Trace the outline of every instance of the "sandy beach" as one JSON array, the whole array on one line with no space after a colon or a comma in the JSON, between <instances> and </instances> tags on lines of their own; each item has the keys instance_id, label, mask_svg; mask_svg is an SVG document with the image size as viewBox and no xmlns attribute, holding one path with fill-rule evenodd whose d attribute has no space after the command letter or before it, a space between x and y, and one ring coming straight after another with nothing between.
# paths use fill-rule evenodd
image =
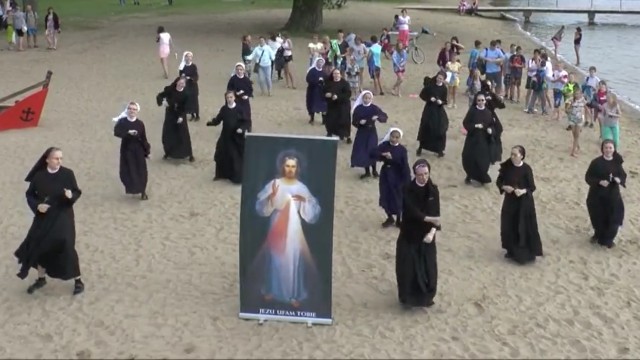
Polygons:
<instances>
[{"instance_id":1,"label":"sandy beach","mask_svg":"<svg viewBox=\"0 0 640 360\"><path fill-rule=\"evenodd\" d=\"M0 133L0 151L5 154L0 181L2 196L0 275L0 358L456 358L640 358L640 312L639 207L638 166L640 125L636 113L621 120L622 152L629 177L626 191L626 221L615 248L607 251L589 243L591 230L585 204L587 189L583 176L590 161L600 153L597 131L584 129L581 155L576 159L569 156L571 139L564 122L523 114L523 106L509 104L499 115L504 126L505 154L512 145L524 145L537 182L536 203L545 256L534 265L521 267L505 261L500 247L499 215L502 198L494 185L481 189L465 186L460 156L464 139L459 128L466 111L467 97L459 94L457 109L448 109L451 124L445 158L426 156L432 165L432 176L441 189L443 231L438 239L439 287L435 306L427 311L403 312L397 302L394 263L397 229L380 229L385 214L378 206L377 182L359 180L360 171L349 168L350 145L339 144L335 207L333 285L334 326L308 328L300 324L270 322L263 325L238 319L238 248L240 188L225 182L212 182L214 146L220 129L204 126L222 104L227 80L240 55L240 37L244 31L256 37L284 25L290 10L269 10L231 14L124 19L100 30L63 33L58 51L3 52L2 96L43 79L48 68L55 72L39 128ZM35 278L35 271L27 281L18 280L13 252L25 236L32 218L24 197L26 173L47 146L62 146L66 165L75 171L83 195L75 207L78 251L87 291L76 299L71 297L72 282L52 281L34 296L24 290ZM402 127L412 163L423 102L408 95L419 93L424 75L434 75L438 49L455 34L469 50L475 40L501 39L503 44L521 44L527 58L534 46L511 23L453 14L410 11L414 29L426 24L437 36L419 38L428 58L423 66L410 63L402 99L388 95L374 99L390 116L388 126L377 126L381 135L391 126ZM191 50L200 72L200 103L203 120L190 126L196 162L179 164L162 160L161 130L164 113L155 103L155 96L168 82L163 79L154 36L157 25L165 25L181 51ZM152 148L148 203L126 197L118 176L119 140L113 136L112 119L129 99L139 102ZM252 102L255 132L324 135L324 127L307 125L303 77L307 68L307 38L293 38L297 90L286 89L283 82L276 83L272 98L257 96ZM368 37L391 23L394 5L353 3L341 11L325 11L325 33L333 36L339 27ZM389 61L383 63L383 83L389 90L394 79ZM171 58L170 70L177 74L178 61ZM249 29L230 31L239 24L251 24ZM497 165L489 172L495 181Z\"/></svg>"}]
</instances>

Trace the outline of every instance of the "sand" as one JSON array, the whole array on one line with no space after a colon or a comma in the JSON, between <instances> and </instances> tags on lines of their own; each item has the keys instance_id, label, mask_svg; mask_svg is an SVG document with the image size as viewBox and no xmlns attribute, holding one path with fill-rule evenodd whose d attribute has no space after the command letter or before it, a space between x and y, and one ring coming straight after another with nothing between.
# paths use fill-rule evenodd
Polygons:
<instances>
[{"instance_id":1,"label":"sand","mask_svg":"<svg viewBox=\"0 0 640 360\"><path fill-rule=\"evenodd\" d=\"M4 152L0 226L3 230L0 281L1 358L30 358L401 358L604 358L640 356L640 314L638 245L637 164L640 125L622 120L622 150L630 177L625 194L628 220L619 236L619 246L609 252L589 244L590 228L585 205L587 187L582 177L590 160L599 153L597 132L585 129L582 142L583 154L577 159L569 157L570 136L562 123L523 114L521 105L510 105L500 113L504 126L505 154L511 145L524 144L537 181L536 201L545 257L532 266L519 267L505 261L499 243L499 211L502 199L493 185L483 189L464 187L460 156L464 138L459 130L467 98L460 97L458 109L448 110L451 122L446 156L441 160L429 155L434 179L440 185L444 233L438 238L440 275L436 306L426 312L403 312L397 304L394 265L396 229L380 230L383 214L377 205L377 183L359 181L359 172L349 168L350 146L339 145L335 209L333 298L335 325L328 327L272 322L259 327L257 322L238 320L238 229L240 189L224 182L213 183L212 151L219 131L204 124L219 108L230 71L239 56L241 31L229 31L237 24L253 24L248 33L262 34L286 22L288 10L123 21L102 30L64 33L57 51L4 52L3 93L40 81L48 68L55 72L41 125L35 129L0 133L0 152ZM22 195L27 185L21 180L44 149L52 144L64 148L65 164L75 170L83 195L76 205L77 245L87 289L81 297L71 298L72 283L53 281L33 297L26 294L27 281L18 281L13 251L25 235L32 218ZM153 30L160 23L168 28L181 50L193 50L200 73L202 121L191 126L196 162L183 164L163 163L160 138L163 112L155 103L155 95L165 84L157 57ZM469 49L476 38L522 44L527 55L534 46L509 24L485 19L412 11L413 24L426 24L439 35L419 41L427 53L427 65L409 65L404 97L381 96L374 99L390 116L389 126L400 125L413 162L422 101L406 95L419 92L424 74L434 74L437 51L445 40L456 34ZM140 102L152 147L148 203L125 197L117 174L119 141L112 135L112 119L129 99ZM257 97L253 102L255 132L325 135L322 127L307 125L302 77L307 67L306 38L293 38L298 91L276 84L273 98ZM342 11L325 13L327 34L341 27L368 35L391 23L392 6L352 4ZM389 62L384 62L384 81L389 87L393 81ZM171 70L176 71L178 62L172 59Z\"/></svg>"}]
</instances>

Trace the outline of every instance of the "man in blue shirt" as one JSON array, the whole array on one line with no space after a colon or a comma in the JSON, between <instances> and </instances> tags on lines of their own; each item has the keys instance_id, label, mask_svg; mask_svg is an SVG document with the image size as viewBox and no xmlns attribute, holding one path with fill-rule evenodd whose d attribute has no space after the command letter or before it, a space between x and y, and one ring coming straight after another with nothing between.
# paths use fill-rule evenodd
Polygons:
<instances>
[{"instance_id":1,"label":"man in blue shirt","mask_svg":"<svg viewBox=\"0 0 640 360\"><path fill-rule=\"evenodd\" d=\"M490 47L485 49L480 55L480 58L484 60L486 64L486 79L491 81L493 91L499 94L501 90L502 86L502 65L504 61L504 54L501 49L497 48L497 43L494 39L490 43Z\"/></svg>"}]
</instances>

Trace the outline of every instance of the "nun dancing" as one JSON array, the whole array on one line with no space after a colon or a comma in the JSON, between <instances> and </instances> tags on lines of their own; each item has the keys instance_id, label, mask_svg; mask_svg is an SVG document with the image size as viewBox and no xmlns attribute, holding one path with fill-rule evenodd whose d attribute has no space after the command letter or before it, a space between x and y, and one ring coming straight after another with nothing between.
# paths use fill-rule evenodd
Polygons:
<instances>
[{"instance_id":1,"label":"nun dancing","mask_svg":"<svg viewBox=\"0 0 640 360\"><path fill-rule=\"evenodd\" d=\"M538 230L537 218L533 194L536 189L532 169L524 160L527 152L523 146L518 145L511 149L510 159L501 163L496 183L500 193L504 197L501 212L501 219L500 232L502 248L506 251L505 258L510 259L520 264L524 264L535 261L536 257L543 256L541 240Z\"/></svg>"},{"instance_id":2,"label":"nun dancing","mask_svg":"<svg viewBox=\"0 0 640 360\"><path fill-rule=\"evenodd\" d=\"M378 138L376 126L376 122L387 123L388 115L380 109L377 105L373 104L373 95L371 91L366 90L360 93L353 106L352 121L352 125L357 129L353 145L351 156L351 167L364 168L366 172L359 178L364 179L372 176L376 178L379 176L376 167L376 160L371 158L371 153L377 148Z\"/></svg>"},{"instance_id":3,"label":"nun dancing","mask_svg":"<svg viewBox=\"0 0 640 360\"><path fill-rule=\"evenodd\" d=\"M84 285L81 278L78 255L75 249L75 224L73 206L82 193L78 187L74 173L71 169L62 166L62 151L55 147L49 147L32 168L25 179L29 184L26 195L28 205L34 214L33 222L26 237L14 254L21 266L17 276L21 279L26 279L31 268L37 269L38 277L34 284L28 287L27 291L30 295L47 284L46 275L52 278L63 280L75 279L73 294L77 295L84 291Z\"/></svg>"},{"instance_id":4,"label":"nun dancing","mask_svg":"<svg viewBox=\"0 0 640 360\"><path fill-rule=\"evenodd\" d=\"M188 158L190 162L194 161L191 141L188 124L185 120L187 115L186 110L189 94L185 91L186 81L186 77L180 77L169 86L165 87L164 90L157 95L156 99L158 106L162 106L164 101L166 103L165 116L162 133L162 140L164 151L163 159L183 159Z\"/></svg>"},{"instance_id":5,"label":"nun dancing","mask_svg":"<svg viewBox=\"0 0 640 360\"><path fill-rule=\"evenodd\" d=\"M234 93L236 97L235 102L238 107L242 109L246 120L251 120L251 111L250 98L253 98L253 86L251 81L248 76L244 63L240 62L235 64L234 73L229 80L227 86L227 91L230 91ZM252 131L250 127L248 131Z\"/></svg>"},{"instance_id":6,"label":"nun dancing","mask_svg":"<svg viewBox=\"0 0 640 360\"><path fill-rule=\"evenodd\" d=\"M430 165L425 159L419 159L413 164L414 179L408 184L403 192L403 216L396 248L396 273L399 301L406 310L415 307L429 307L434 305L434 298L436 294L438 277L436 239L436 232L440 230L440 201L438 188L433 182L430 176Z\"/></svg>"},{"instance_id":7,"label":"nun dancing","mask_svg":"<svg viewBox=\"0 0 640 360\"><path fill-rule=\"evenodd\" d=\"M200 121L199 102L199 93L198 80L199 78L197 66L193 62L193 53L189 51L184 51L182 61L179 66L179 77L186 77L186 88L189 94L189 97L186 106L186 112L191 115L190 121Z\"/></svg>"},{"instance_id":8,"label":"nun dancing","mask_svg":"<svg viewBox=\"0 0 640 360\"><path fill-rule=\"evenodd\" d=\"M225 104L220 108L219 112L206 126L217 126L222 123L222 128L217 142L214 156L215 168L215 174L213 180L227 179L236 184L241 184L242 180L242 175L245 135L251 127L251 120L247 118L244 112L245 110L236 103L236 95L234 91L227 91L225 94Z\"/></svg>"},{"instance_id":9,"label":"nun dancing","mask_svg":"<svg viewBox=\"0 0 640 360\"><path fill-rule=\"evenodd\" d=\"M490 146L490 141L494 128L493 114L486 106L486 99L484 93L477 93L474 100L474 105L468 111L463 121L463 126L467 133L464 144L462 154L462 162L463 168L466 174L465 183L469 185L474 181L482 185L493 182L488 174L491 161Z\"/></svg>"},{"instance_id":10,"label":"nun dancing","mask_svg":"<svg viewBox=\"0 0 640 360\"><path fill-rule=\"evenodd\" d=\"M121 138L119 174L122 184L124 185L126 194L140 194L140 200L149 200L146 191L148 176L148 172L146 160L150 158L150 145L147 139L145 125L137 116L140 110L139 104L135 102L129 102L124 111L117 117L113 119L116 123L114 127L114 136Z\"/></svg>"},{"instance_id":11,"label":"nun dancing","mask_svg":"<svg viewBox=\"0 0 640 360\"><path fill-rule=\"evenodd\" d=\"M588 195L586 201L589 216L594 232L591 241L605 247L610 248L615 246L614 241L620 228L623 224L625 209L620 187L626 187L627 175L623 167L623 157L616 151L614 140L607 139L601 143L601 154L591 162L585 175L585 180L589 186Z\"/></svg>"},{"instance_id":12,"label":"nun dancing","mask_svg":"<svg viewBox=\"0 0 640 360\"><path fill-rule=\"evenodd\" d=\"M351 89L349 84L346 80L342 78L340 70L336 68L332 71L331 76L325 83L324 88L324 95L327 102L327 111L325 125L328 137L335 135L342 140L346 139L346 144L351 144L352 141L350 135L351 131L350 110Z\"/></svg>"},{"instance_id":13,"label":"nun dancing","mask_svg":"<svg viewBox=\"0 0 640 360\"><path fill-rule=\"evenodd\" d=\"M313 63L313 65L308 69L306 77L307 86L306 95L306 105L309 116L310 117L309 124L313 124L315 120L315 113L322 113L322 124L325 124L325 117L327 110L327 101L323 90L327 76L324 70L325 59L321 58L317 58Z\"/></svg>"},{"instance_id":14,"label":"nun dancing","mask_svg":"<svg viewBox=\"0 0 640 360\"><path fill-rule=\"evenodd\" d=\"M383 163L381 168L379 182L379 206L383 208L388 218L382 223L382 227L386 228L395 225L399 227L401 222L402 214L402 193L403 189L410 181L410 173L407 150L404 146L400 144L403 134L402 130L392 126L378 145L372 152L372 156L375 160ZM394 221L394 214L396 217Z\"/></svg>"},{"instance_id":15,"label":"nun dancing","mask_svg":"<svg viewBox=\"0 0 640 360\"><path fill-rule=\"evenodd\" d=\"M485 106L491 111L493 119L493 131L490 137L490 145L491 163L492 165L502 160L502 147L501 136L503 132L503 128L495 110L505 108L505 104L501 98L491 90L492 85L490 80L481 81L481 88L480 92L485 95Z\"/></svg>"},{"instance_id":16,"label":"nun dancing","mask_svg":"<svg viewBox=\"0 0 640 360\"><path fill-rule=\"evenodd\" d=\"M420 156L422 153L422 149L438 154L438 157L443 157L446 146L446 134L449 126L449 122L445 107L447 103L447 97L448 91L444 81L446 77L445 73L439 72L434 79L425 79L423 88L419 96L425 103L422 115L417 139L420 143L415 155Z\"/></svg>"}]
</instances>

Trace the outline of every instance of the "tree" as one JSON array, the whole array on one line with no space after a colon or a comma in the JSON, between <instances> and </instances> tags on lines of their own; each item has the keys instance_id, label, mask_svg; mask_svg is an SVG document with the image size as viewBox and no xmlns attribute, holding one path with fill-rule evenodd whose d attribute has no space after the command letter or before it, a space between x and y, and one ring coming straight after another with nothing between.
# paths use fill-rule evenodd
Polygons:
<instances>
[{"instance_id":1,"label":"tree","mask_svg":"<svg viewBox=\"0 0 640 360\"><path fill-rule=\"evenodd\" d=\"M297 32L301 31L308 32L315 32L322 26L323 20L323 9L339 9L347 3L347 0L293 0L290 16L284 28L287 30Z\"/></svg>"}]
</instances>

